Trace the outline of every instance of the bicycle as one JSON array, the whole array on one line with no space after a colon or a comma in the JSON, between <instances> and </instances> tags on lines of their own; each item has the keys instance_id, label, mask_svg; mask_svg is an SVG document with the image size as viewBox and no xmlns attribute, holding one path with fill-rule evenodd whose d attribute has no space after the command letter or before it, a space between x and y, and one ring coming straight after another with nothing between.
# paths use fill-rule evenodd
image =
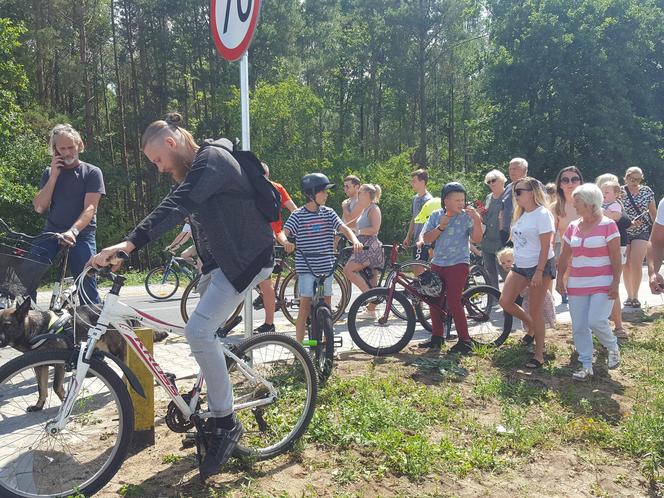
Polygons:
<instances>
[{"instance_id":1,"label":"bicycle","mask_svg":"<svg viewBox=\"0 0 664 498\"><path fill-rule=\"evenodd\" d=\"M91 495L108 483L125 461L133 428L133 410L128 391L118 372L122 373L139 396L143 391L134 373L120 360L107 353L95 351L95 345L111 326L117 330L171 399L165 418L167 426L173 431L183 433L195 428L198 462L206 448L206 438L203 422L211 415L202 409L204 380L200 372L191 390L181 396L174 381L166 375L126 321L132 320L169 333L181 329L122 303L118 298L126 278L107 271L100 271L112 281L112 287L101 308L97 324L89 330L87 341L67 350L51 349L32 351L11 360L0 368L0 410L4 418L0 435L0 497ZM263 459L271 458L290 449L306 430L314 413L318 390L316 370L305 348L289 337L279 334L260 334L231 347L222 346L234 388L234 408L246 431L235 452L236 456ZM56 366L43 410L27 411L40 396L36 369ZM76 282L91 270L88 266Z\"/></svg>"},{"instance_id":2,"label":"bicycle","mask_svg":"<svg viewBox=\"0 0 664 498\"><path fill-rule=\"evenodd\" d=\"M198 274L198 270L189 262L183 258L176 256L174 252L170 251L164 251L170 254L169 262L164 265L151 269L146 276L144 283L146 290L150 296L156 299L167 299L173 296L178 290L180 283L180 274L185 275L191 282L197 278Z\"/></svg>"},{"instance_id":3,"label":"bicycle","mask_svg":"<svg viewBox=\"0 0 664 498\"><path fill-rule=\"evenodd\" d=\"M360 295L351 306L348 317L348 330L355 344L367 353L376 356L393 354L402 350L411 340L414 335L417 309L411 301L425 303L433 312L441 314L446 324L446 332L449 336L452 320L444 303L445 290L443 290L443 304L440 303L440 297L431 297L423 294L418 290L416 278L410 277L402 271L394 256L391 261L396 274L388 287L374 288ZM512 329L513 317L503 312L497 304L500 296L499 290L489 286L480 285L466 289L462 295L462 302L468 322L471 340L476 343L499 346L506 340ZM357 320L358 310L370 304L375 305L377 309L376 318L370 322ZM397 285L404 289L397 291ZM422 312L421 306L418 313ZM400 317L405 315L405 320Z\"/></svg>"},{"instance_id":4,"label":"bicycle","mask_svg":"<svg viewBox=\"0 0 664 498\"><path fill-rule=\"evenodd\" d=\"M315 276L314 291L307 325L308 331L308 339L302 344L309 346L310 352L317 370L320 382L325 382L332 372L334 361L334 349L343 345L341 336L334 338L333 320L331 307L325 301L324 288L325 280L335 273L342 251L326 253L312 252L304 252L296 248L296 252L302 256L309 272ZM329 273L318 273L313 270L308 257L336 256L336 260Z\"/></svg>"},{"instance_id":5,"label":"bicycle","mask_svg":"<svg viewBox=\"0 0 664 498\"><path fill-rule=\"evenodd\" d=\"M281 246L275 246L275 266L273 272L276 277L273 285L276 298L276 310L280 310L291 324L295 324L299 305L297 274L285 255ZM334 271L334 286L340 290L333 298L332 307L332 318L335 323L342 317L349 300L345 277L341 271ZM180 311L183 321L186 323L194 310L199 298L196 291L200 279L200 275L189 284L183 293L180 303ZM240 323L244 303L240 303L223 327L228 331ZM262 296L258 287L255 287L260 296L252 302L254 310L263 309Z\"/></svg>"}]
</instances>

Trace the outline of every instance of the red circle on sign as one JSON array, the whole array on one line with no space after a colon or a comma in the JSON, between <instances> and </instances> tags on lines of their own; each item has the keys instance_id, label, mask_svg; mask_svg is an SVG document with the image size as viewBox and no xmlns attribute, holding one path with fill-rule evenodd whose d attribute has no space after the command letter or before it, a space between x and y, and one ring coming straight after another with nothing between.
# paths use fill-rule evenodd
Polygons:
<instances>
[{"instance_id":1,"label":"red circle on sign","mask_svg":"<svg viewBox=\"0 0 664 498\"><path fill-rule=\"evenodd\" d=\"M260 0L253 0L255 4L252 14L248 29L244 37L238 46L234 48L225 47L217 30L216 11L216 0L211 0L211 27L216 48L222 57L231 62L240 59L241 57L247 49L252 39L257 22L260 9Z\"/></svg>"}]
</instances>

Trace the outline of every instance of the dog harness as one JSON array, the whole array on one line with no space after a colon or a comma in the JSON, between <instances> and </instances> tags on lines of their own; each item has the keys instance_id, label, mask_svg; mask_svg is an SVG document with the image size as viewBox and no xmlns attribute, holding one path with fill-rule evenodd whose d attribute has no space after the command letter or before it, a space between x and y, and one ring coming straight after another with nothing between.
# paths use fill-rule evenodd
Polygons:
<instances>
[{"instance_id":1,"label":"dog harness","mask_svg":"<svg viewBox=\"0 0 664 498\"><path fill-rule=\"evenodd\" d=\"M71 315L65 310L60 317L50 309L49 312L49 323L47 331L43 336L46 336L50 334L60 334L71 329ZM35 349L46 343L47 337L44 338L31 345L31 349Z\"/></svg>"}]
</instances>

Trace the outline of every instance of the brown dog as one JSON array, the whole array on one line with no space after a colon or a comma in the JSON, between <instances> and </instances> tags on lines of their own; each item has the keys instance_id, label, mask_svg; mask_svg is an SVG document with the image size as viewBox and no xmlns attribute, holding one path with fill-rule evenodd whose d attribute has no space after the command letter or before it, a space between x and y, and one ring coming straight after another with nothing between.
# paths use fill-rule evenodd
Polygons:
<instances>
[{"instance_id":1,"label":"brown dog","mask_svg":"<svg viewBox=\"0 0 664 498\"><path fill-rule=\"evenodd\" d=\"M10 346L19 351L26 352L34 348L31 342L37 336L48 333L53 317L51 312L43 312L30 309L30 299L27 299L17 307L0 310L0 347ZM85 340L89 329L96 324L98 316L90 306L79 306L76 311L75 331L76 335L75 342L78 343ZM108 352L122 359L124 355L126 345L121 335L115 329L109 329L96 344L97 349ZM48 394L48 366L35 368L39 391L39 398L37 403L33 406L28 407L27 412L42 410ZM60 399L64 399L64 367L56 365L54 374L53 389ZM57 340L47 341L38 348L66 348L69 342L63 337L56 334Z\"/></svg>"}]
</instances>

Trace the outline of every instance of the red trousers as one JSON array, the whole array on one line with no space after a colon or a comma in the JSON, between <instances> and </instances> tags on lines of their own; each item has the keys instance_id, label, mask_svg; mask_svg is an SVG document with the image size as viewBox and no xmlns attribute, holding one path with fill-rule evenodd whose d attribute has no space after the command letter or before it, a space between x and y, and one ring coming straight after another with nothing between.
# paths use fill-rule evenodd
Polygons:
<instances>
[{"instance_id":1,"label":"red trousers","mask_svg":"<svg viewBox=\"0 0 664 498\"><path fill-rule=\"evenodd\" d=\"M466 341L470 341L466 316L461 301L463 291L469 272L469 264L463 263L444 267L431 264L431 270L440 276L443 281L446 290L443 297L441 296L439 304L442 308L446 299L447 309L454 321L459 340ZM444 337L444 322L441 314L431 309L432 335Z\"/></svg>"}]
</instances>

